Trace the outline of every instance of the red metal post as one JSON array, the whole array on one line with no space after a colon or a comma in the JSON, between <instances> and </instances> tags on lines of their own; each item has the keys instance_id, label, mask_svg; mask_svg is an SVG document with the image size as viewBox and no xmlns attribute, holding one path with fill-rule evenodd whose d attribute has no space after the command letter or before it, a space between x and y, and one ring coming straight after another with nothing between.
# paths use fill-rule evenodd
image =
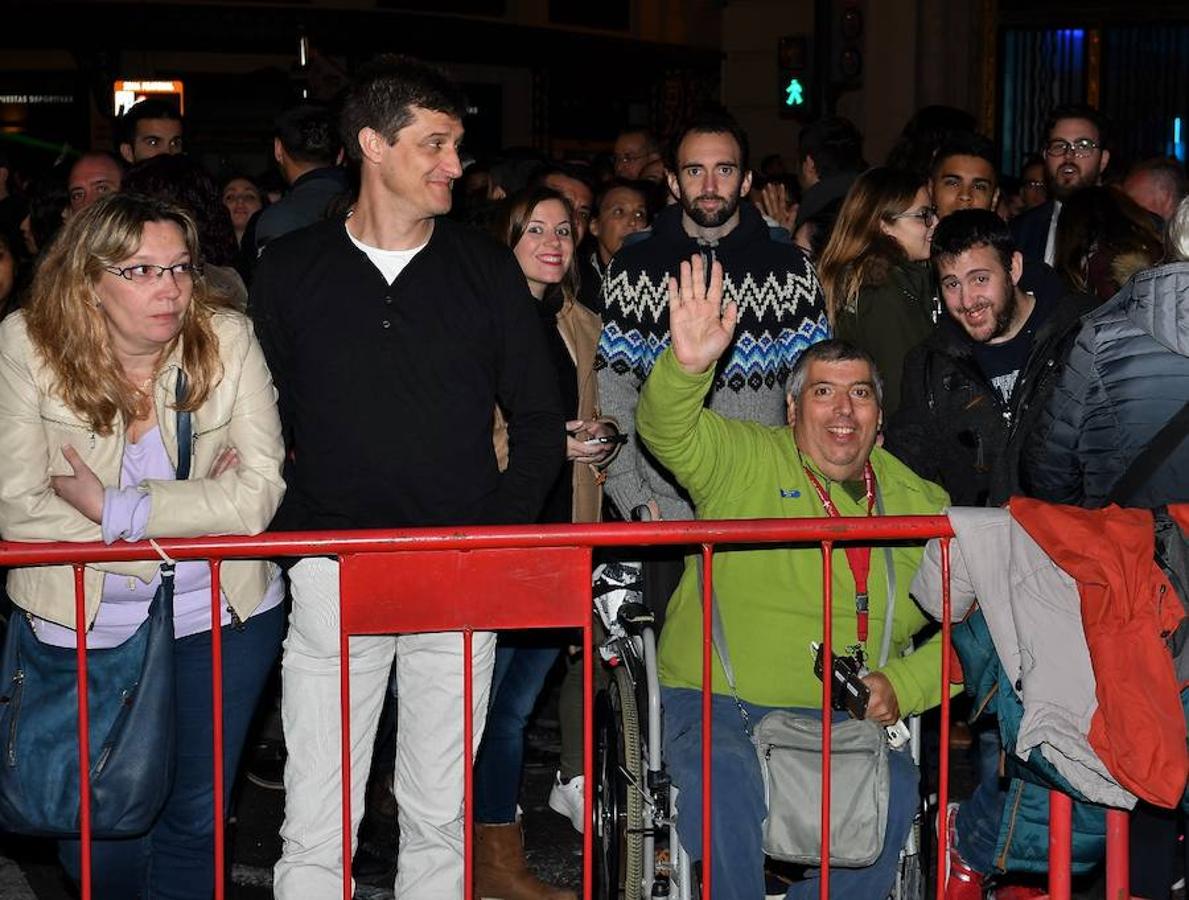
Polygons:
<instances>
[{"instance_id":1,"label":"red metal post","mask_svg":"<svg viewBox=\"0 0 1189 900\"><path fill-rule=\"evenodd\" d=\"M352 877L351 871L353 835L351 807L351 761L349 635L341 615L342 598L340 595L340 692L341 714L340 730L341 736L342 802L342 838L343 900L353 900Z\"/></svg>"},{"instance_id":2,"label":"red metal post","mask_svg":"<svg viewBox=\"0 0 1189 900\"><path fill-rule=\"evenodd\" d=\"M595 650L593 620L593 584L587 594L582 646L583 686L583 711L584 771L586 775L584 782L584 806L585 826L583 830L583 897L593 897L593 858L594 846L593 839L594 755L593 707L594 685L594 656ZM591 552L587 549L585 568L590 571Z\"/></svg>"},{"instance_id":3,"label":"red metal post","mask_svg":"<svg viewBox=\"0 0 1189 900\"><path fill-rule=\"evenodd\" d=\"M948 851L949 823L948 819L949 783L950 684L951 676L952 628L951 620L950 547L948 538L942 538L940 547L942 588L941 609L941 626L942 640L938 801L938 841L936 891L937 900L943 900L946 888L946 874Z\"/></svg>"},{"instance_id":4,"label":"red metal post","mask_svg":"<svg viewBox=\"0 0 1189 900\"><path fill-rule=\"evenodd\" d=\"M223 688L221 619L222 609L221 586L221 561L213 558L210 562L211 590L211 616L212 727L213 737L214 850L215 900L223 900L225 893L225 838L223 726Z\"/></svg>"},{"instance_id":5,"label":"red metal post","mask_svg":"<svg viewBox=\"0 0 1189 900\"><path fill-rule=\"evenodd\" d=\"M713 582L713 546L705 542L702 546L703 570L704 575L702 604L703 612L702 730L702 846L703 850L702 893L703 897L713 897L712 882L712 837L711 814L712 770L712 700L713 696L712 671L713 638L712 607L714 599Z\"/></svg>"},{"instance_id":6,"label":"red metal post","mask_svg":"<svg viewBox=\"0 0 1189 900\"><path fill-rule=\"evenodd\" d=\"M833 663L832 640L832 604L833 600L832 581L832 561L833 541L822 541L823 567L823 629L822 652L823 667L822 690L822 756L821 859L819 897L823 900L829 899L831 798L832 703L832 681Z\"/></svg>"},{"instance_id":7,"label":"red metal post","mask_svg":"<svg viewBox=\"0 0 1189 900\"><path fill-rule=\"evenodd\" d=\"M87 657L86 640L86 618L84 566L77 564L73 566L75 594L76 644L79 752L80 828L80 890L82 900L91 900L92 895L91 880L92 855L91 850L91 803Z\"/></svg>"},{"instance_id":8,"label":"red metal post","mask_svg":"<svg viewBox=\"0 0 1189 900\"><path fill-rule=\"evenodd\" d=\"M473 779L474 734L473 711L473 631L469 628L463 630L463 668L464 734L464 899L469 900L473 897L473 792L474 788Z\"/></svg>"},{"instance_id":9,"label":"red metal post","mask_svg":"<svg viewBox=\"0 0 1189 900\"><path fill-rule=\"evenodd\" d=\"M1057 791L1049 791L1049 900L1070 900L1071 896L1072 837L1071 833L1072 799L1067 795Z\"/></svg>"},{"instance_id":10,"label":"red metal post","mask_svg":"<svg viewBox=\"0 0 1189 900\"><path fill-rule=\"evenodd\" d=\"M1129 815L1125 810L1111 809L1106 814L1107 843L1106 848L1106 900L1130 900L1129 856Z\"/></svg>"}]
</instances>

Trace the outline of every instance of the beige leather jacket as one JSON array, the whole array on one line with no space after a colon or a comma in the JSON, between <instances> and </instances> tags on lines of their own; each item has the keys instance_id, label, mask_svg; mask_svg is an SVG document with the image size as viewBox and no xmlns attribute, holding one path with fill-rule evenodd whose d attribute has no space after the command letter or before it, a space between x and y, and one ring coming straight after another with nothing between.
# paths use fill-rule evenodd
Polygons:
<instances>
[{"instance_id":1,"label":"beige leather jacket","mask_svg":"<svg viewBox=\"0 0 1189 900\"><path fill-rule=\"evenodd\" d=\"M286 489L281 474L284 451L274 386L249 320L237 312L221 311L213 319L223 370L222 378L192 419L191 479L184 481L145 481L140 487L152 497L146 537L154 538L259 533L268 525ZM105 486L119 486L126 430L118 424L108 436L98 435L51 391L53 376L29 340L23 314L18 311L0 323L0 538L13 541L100 541L102 530L52 491L49 476L72 473L61 452L64 444L72 445ZM7 588L14 603L36 615L72 628L75 624L73 574L69 566L19 568L8 573ZM257 607L277 567L264 561L226 561L221 568L222 587L233 611L243 620ZM159 426L167 453L175 466L177 451L176 416L172 407L181 357L180 346L163 365L153 389ZM158 570L157 561L87 565L85 576L87 627L92 624L99 605L105 571L151 581ZM239 465L216 479L205 478L218 455L229 446L238 450Z\"/></svg>"}]
</instances>

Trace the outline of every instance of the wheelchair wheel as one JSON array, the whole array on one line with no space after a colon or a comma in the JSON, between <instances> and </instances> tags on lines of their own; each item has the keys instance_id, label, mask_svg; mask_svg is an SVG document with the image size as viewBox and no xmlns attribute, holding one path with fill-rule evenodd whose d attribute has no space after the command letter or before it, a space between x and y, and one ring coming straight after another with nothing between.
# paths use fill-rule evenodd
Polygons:
<instances>
[{"instance_id":1,"label":"wheelchair wheel","mask_svg":"<svg viewBox=\"0 0 1189 900\"><path fill-rule=\"evenodd\" d=\"M631 679L624 666L614 667L608 689L596 698L595 719L596 742L595 829L595 846L599 857L596 866L596 896L601 900L640 900L643 875L643 797L644 783L639 722L636 699Z\"/></svg>"}]
</instances>

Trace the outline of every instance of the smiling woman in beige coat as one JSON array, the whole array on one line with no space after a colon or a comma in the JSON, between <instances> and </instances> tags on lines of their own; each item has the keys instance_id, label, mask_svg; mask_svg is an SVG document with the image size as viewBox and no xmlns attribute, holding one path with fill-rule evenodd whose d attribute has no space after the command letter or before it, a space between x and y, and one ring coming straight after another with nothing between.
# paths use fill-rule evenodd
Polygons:
<instances>
[{"instance_id":1,"label":"smiling woman in beige coat","mask_svg":"<svg viewBox=\"0 0 1189 900\"><path fill-rule=\"evenodd\" d=\"M112 195L70 219L39 265L29 305L0 323L0 538L18 541L112 541L261 532L266 527L283 496L281 432L272 381L247 318L212 305L192 220L178 208L137 195ZM172 792L152 829L142 838L93 842L93 887L95 897L209 898L213 890L214 826L210 678L210 576L206 562L182 562L175 575L176 777ZM248 723L279 647L283 625L283 586L276 567L263 561L229 561L222 566L224 674L224 762L229 793ZM85 576L87 647L119 646L143 623L160 579L156 563L87 565ZM44 644L75 646L73 573L69 566L14 569L8 576L8 592ZM176 422L178 382L185 373L182 409L191 413L190 479L175 480L179 452ZM77 878L78 844L62 841L59 856Z\"/></svg>"}]
</instances>

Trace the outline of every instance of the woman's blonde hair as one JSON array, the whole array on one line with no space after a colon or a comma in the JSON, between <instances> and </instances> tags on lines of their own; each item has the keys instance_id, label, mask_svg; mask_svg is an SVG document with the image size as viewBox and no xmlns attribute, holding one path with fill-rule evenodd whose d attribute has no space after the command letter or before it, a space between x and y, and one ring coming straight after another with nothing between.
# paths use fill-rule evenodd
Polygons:
<instances>
[{"instance_id":1,"label":"woman's blonde hair","mask_svg":"<svg viewBox=\"0 0 1189 900\"><path fill-rule=\"evenodd\" d=\"M840 310L853 306L863 284L882 284L890 268L908 258L896 238L882 232L881 223L891 224L895 216L908 210L913 204L916 194L925 183L921 177L911 172L885 167L871 168L859 176L848 191L819 263L819 275L825 293L829 322L834 325Z\"/></svg>"},{"instance_id":2,"label":"woman's blonde hair","mask_svg":"<svg viewBox=\"0 0 1189 900\"><path fill-rule=\"evenodd\" d=\"M181 230L194 269L192 295L178 335L165 347L159 360L167 359L180 339L182 347L182 365L187 377L187 395L179 409L191 412L199 408L222 376L218 344L210 319L217 305L201 272L201 259L196 228L191 218L179 208L153 198L132 194L114 194L73 216L63 227L38 265L25 314L30 339L55 376L54 388L66 405L101 434L110 434L118 418L129 423L144 413L147 396L129 383L116 356L96 289L106 266L116 266L140 247L146 222L171 222Z\"/></svg>"}]
</instances>

